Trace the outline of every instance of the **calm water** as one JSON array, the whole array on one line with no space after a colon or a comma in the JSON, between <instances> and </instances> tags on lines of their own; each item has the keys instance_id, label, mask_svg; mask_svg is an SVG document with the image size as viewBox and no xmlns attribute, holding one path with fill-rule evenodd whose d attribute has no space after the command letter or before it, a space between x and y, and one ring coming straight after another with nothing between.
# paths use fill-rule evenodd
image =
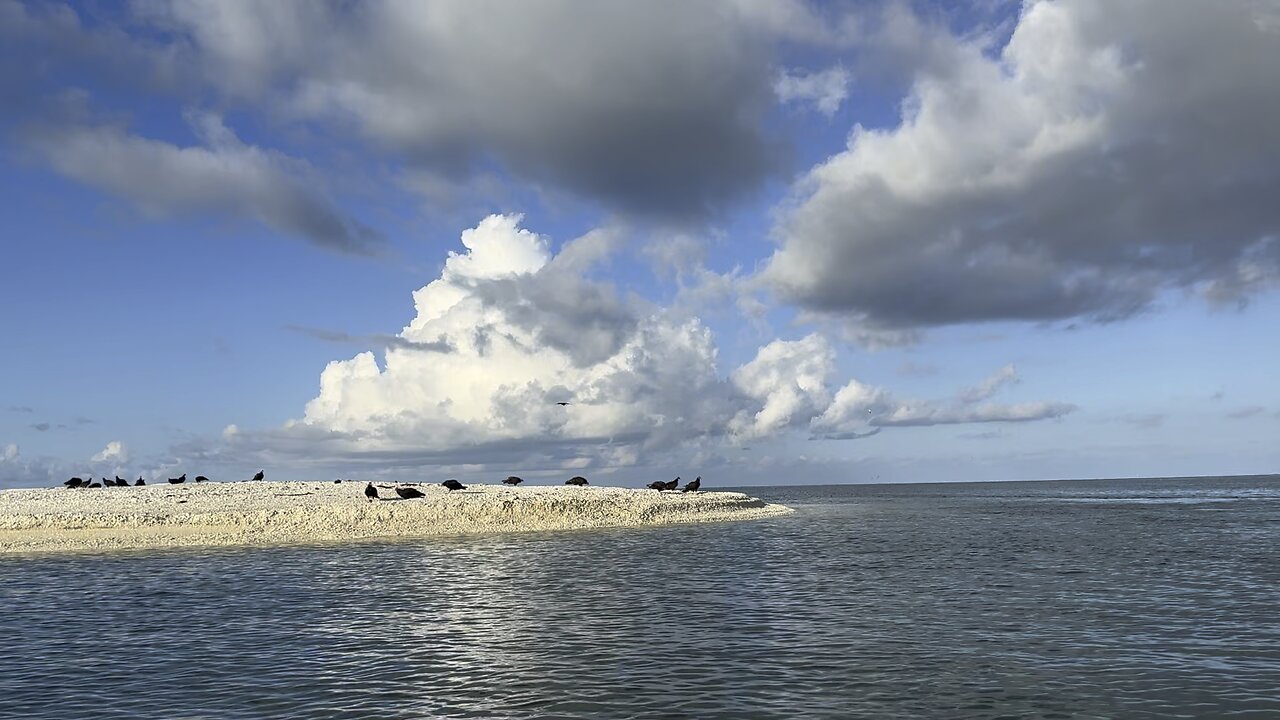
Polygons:
<instances>
[{"instance_id":1,"label":"calm water","mask_svg":"<svg viewBox=\"0 0 1280 720\"><path fill-rule=\"evenodd\" d=\"M796 515L767 521L639 530L548 534L345 547L196 551L0 560L0 718L435 718L1280 717L1280 478L1271 478L947 485L756 488L753 493L797 507Z\"/></svg>"}]
</instances>

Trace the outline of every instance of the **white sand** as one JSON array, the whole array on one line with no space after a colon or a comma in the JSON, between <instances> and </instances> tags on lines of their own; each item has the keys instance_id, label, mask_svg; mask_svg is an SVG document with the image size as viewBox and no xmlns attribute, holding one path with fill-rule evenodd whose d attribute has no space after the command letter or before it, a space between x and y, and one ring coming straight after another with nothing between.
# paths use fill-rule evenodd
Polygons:
<instances>
[{"instance_id":1,"label":"white sand","mask_svg":"<svg viewBox=\"0 0 1280 720\"><path fill-rule=\"evenodd\" d=\"M0 491L0 554L181 546L268 545L365 539L660 525L761 518L792 512L789 508L733 492L680 493L593 486L584 488L540 486L512 488L500 485L471 485L467 490L451 492L437 485L413 485L427 495L424 499L368 501L363 497L364 482L240 482L83 489L49 488ZM382 496L397 497L387 483L376 483Z\"/></svg>"}]
</instances>

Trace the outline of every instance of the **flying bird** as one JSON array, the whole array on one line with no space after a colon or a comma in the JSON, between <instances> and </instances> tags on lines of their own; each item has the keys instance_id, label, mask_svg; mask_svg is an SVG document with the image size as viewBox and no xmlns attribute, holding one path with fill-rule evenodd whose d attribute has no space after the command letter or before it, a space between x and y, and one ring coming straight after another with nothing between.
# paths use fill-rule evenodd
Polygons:
<instances>
[{"instance_id":1,"label":"flying bird","mask_svg":"<svg viewBox=\"0 0 1280 720\"><path fill-rule=\"evenodd\" d=\"M369 482L364 490L364 495L371 502L380 499L376 488Z\"/></svg>"},{"instance_id":2,"label":"flying bird","mask_svg":"<svg viewBox=\"0 0 1280 720\"><path fill-rule=\"evenodd\" d=\"M253 481L260 481L264 480L265 476L264 471L260 470L253 476Z\"/></svg>"},{"instance_id":3,"label":"flying bird","mask_svg":"<svg viewBox=\"0 0 1280 720\"><path fill-rule=\"evenodd\" d=\"M396 487L394 489L398 496L404 499L422 498L426 496L422 492L414 488L408 487ZM366 488L366 496L368 492L368 488Z\"/></svg>"},{"instance_id":4,"label":"flying bird","mask_svg":"<svg viewBox=\"0 0 1280 720\"><path fill-rule=\"evenodd\" d=\"M564 401L559 401L554 404L556 404L560 406L566 406L571 404L570 402Z\"/></svg>"},{"instance_id":5,"label":"flying bird","mask_svg":"<svg viewBox=\"0 0 1280 720\"><path fill-rule=\"evenodd\" d=\"M513 486L516 486L523 482L523 479L517 476L509 476L501 482L505 484Z\"/></svg>"},{"instance_id":6,"label":"flying bird","mask_svg":"<svg viewBox=\"0 0 1280 720\"><path fill-rule=\"evenodd\" d=\"M441 483L441 485L451 491L458 490L465 490L467 486L465 486L455 479L449 479Z\"/></svg>"},{"instance_id":7,"label":"flying bird","mask_svg":"<svg viewBox=\"0 0 1280 720\"><path fill-rule=\"evenodd\" d=\"M696 480L687 483L681 491L684 492L689 492L696 491L700 488L701 480L700 475L694 479Z\"/></svg>"},{"instance_id":8,"label":"flying bird","mask_svg":"<svg viewBox=\"0 0 1280 720\"><path fill-rule=\"evenodd\" d=\"M579 486L587 486L588 482L586 478L581 476L574 476L565 482L566 485Z\"/></svg>"}]
</instances>

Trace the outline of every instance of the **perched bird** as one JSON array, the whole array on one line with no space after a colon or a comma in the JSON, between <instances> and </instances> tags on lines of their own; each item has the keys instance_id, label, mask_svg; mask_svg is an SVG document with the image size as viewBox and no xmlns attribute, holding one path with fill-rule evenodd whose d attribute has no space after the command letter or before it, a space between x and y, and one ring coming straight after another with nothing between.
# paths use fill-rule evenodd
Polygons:
<instances>
[{"instance_id":1,"label":"perched bird","mask_svg":"<svg viewBox=\"0 0 1280 720\"><path fill-rule=\"evenodd\" d=\"M184 473L183 475L177 478L168 478L168 482L171 484L180 484L186 482L186 474Z\"/></svg>"},{"instance_id":2,"label":"perched bird","mask_svg":"<svg viewBox=\"0 0 1280 720\"><path fill-rule=\"evenodd\" d=\"M658 491L666 490L666 483L662 481L654 481L649 484L646 488Z\"/></svg>"},{"instance_id":3,"label":"perched bird","mask_svg":"<svg viewBox=\"0 0 1280 720\"><path fill-rule=\"evenodd\" d=\"M264 480L265 476L264 471L260 470L253 476L253 481L260 481Z\"/></svg>"},{"instance_id":4,"label":"perched bird","mask_svg":"<svg viewBox=\"0 0 1280 720\"><path fill-rule=\"evenodd\" d=\"M334 480L334 484L339 484L343 481L339 478Z\"/></svg>"},{"instance_id":5,"label":"perched bird","mask_svg":"<svg viewBox=\"0 0 1280 720\"><path fill-rule=\"evenodd\" d=\"M409 499L425 497L423 493L415 488L407 487L396 487L394 489L398 496L404 499ZM366 495L368 492L368 487L366 490Z\"/></svg>"},{"instance_id":6,"label":"perched bird","mask_svg":"<svg viewBox=\"0 0 1280 720\"><path fill-rule=\"evenodd\" d=\"M99 483L95 482L91 482L86 486L89 488L99 488L103 486Z\"/></svg>"},{"instance_id":7,"label":"perched bird","mask_svg":"<svg viewBox=\"0 0 1280 720\"><path fill-rule=\"evenodd\" d=\"M574 476L565 482L566 485L581 486L587 486L588 482L586 478L581 476Z\"/></svg>"},{"instance_id":8,"label":"perched bird","mask_svg":"<svg viewBox=\"0 0 1280 720\"><path fill-rule=\"evenodd\" d=\"M136 486L144 486L145 482L142 476L140 476L134 484Z\"/></svg>"},{"instance_id":9,"label":"perched bird","mask_svg":"<svg viewBox=\"0 0 1280 720\"><path fill-rule=\"evenodd\" d=\"M72 488L78 488L87 483L81 478L79 477L73 477L63 483L65 487Z\"/></svg>"},{"instance_id":10,"label":"perched bird","mask_svg":"<svg viewBox=\"0 0 1280 720\"><path fill-rule=\"evenodd\" d=\"M681 492L687 492L696 491L700 488L701 480L700 475L694 479L696 480L687 483Z\"/></svg>"},{"instance_id":11,"label":"perched bird","mask_svg":"<svg viewBox=\"0 0 1280 720\"><path fill-rule=\"evenodd\" d=\"M518 485L523 482L523 479L517 476L509 476L501 482L508 485L514 486Z\"/></svg>"},{"instance_id":12,"label":"perched bird","mask_svg":"<svg viewBox=\"0 0 1280 720\"><path fill-rule=\"evenodd\" d=\"M675 479L664 484L664 490L676 490L678 487L680 478L676 477Z\"/></svg>"},{"instance_id":13,"label":"perched bird","mask_svg":"<svg viewBox=\"0 0 1280 720\"><path fill-rule=\"evenodd\" d=\"M441 485L451 491L458 490L465 490L467 487L455 479L449 479L441 483Z\"/></svg>"},{"instance_id":14,"label":"perched bird","mask_svg":"<svg viewBox=\"0 0 1280 720\"><path fill-rule=\"evenodd\" d=\"M116 486L123 487L129 485L128 481L116 475L114 479L114 483Z\"/></svg>"},{"instance_id":15,"label":"perched bird","mask_svg":"<svg viewBox=\"0 0 1280 720\"><path fill-rule=\"evenodd\" d=\"M364 490L364 495L371 502L380 499L376 488L369 482Z\"/></svg>"},{"instance_id":16,"label":"perched bird","mask_svg":"<svg viewBox=\"0 0 1280 720\"><path fill-rule=\"evenodd\" d=\"M200 475L199 475L194 478L195 482L200 483L205 482L209 480L206 476Z\"/></svg>"}]
</instances>

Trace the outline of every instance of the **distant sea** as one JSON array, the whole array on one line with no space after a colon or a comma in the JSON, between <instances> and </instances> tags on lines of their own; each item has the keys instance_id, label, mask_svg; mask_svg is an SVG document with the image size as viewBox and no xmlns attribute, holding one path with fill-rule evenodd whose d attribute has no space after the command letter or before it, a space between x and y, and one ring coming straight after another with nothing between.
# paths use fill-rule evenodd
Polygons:
<instances>
[{"instance_id":1,"label":"distant sea","mask_svg":"<svg viewBox=\"0 0 1280 720\"><path fill-rule=\"evenodd\" d=\"M97 718L726 718L1280 718L1280 476L1027 483L762 487L748 492L798 509L794 515L754 522L332 546L0 558L0 718Z\"/></svg>"}]
</instances>

